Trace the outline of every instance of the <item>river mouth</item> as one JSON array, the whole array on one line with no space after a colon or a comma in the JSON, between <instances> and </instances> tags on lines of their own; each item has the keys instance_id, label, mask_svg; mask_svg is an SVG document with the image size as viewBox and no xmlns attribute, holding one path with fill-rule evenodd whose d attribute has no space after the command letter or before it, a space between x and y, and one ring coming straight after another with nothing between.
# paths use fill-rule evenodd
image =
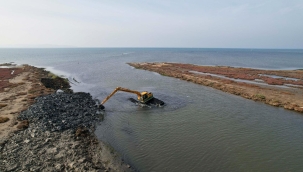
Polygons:
<instances>
[{"instance_id":1,"label":"river mouth","mask_svg":"<svg viewBox=\"0 0 303 172\"><path fill-rule=\"evenodd\" d=\"M166 106L159 108L141 108L127 100L134 96L127 93L116 93L105 105L105 119L96 129L96 134L99 139L112 145L122 156L124 160L139 171L187 171L244 171L248 169L252 171L273 171L290 169L285 159L294 156L298 157L294 160L297 165L290 168L296 170L301 168L299 160L303 158L303 146L297 143L302 142L301 132L303 120L302 116L298 113L252 101L210 88L185 81L160 75L156 75L152 72L135 69L122 65L119 79L125 81L125 87L142 91L147 90L166 103ZM105 92L96 93L96 97L101 100L111 93L113 89L107 88ZM106 79L114 85L120 86L118 81ZM289 138L295 139L289 143Z\"/></svg>"},{"instance_id":2,"label":"river mouth","mask_svg":"<svg viewBox=\"0 0 303 172\"><path fill-rule=\"evenodd\" d=\"M302 141L303 119L301 114L280 108L266 105L239 97L210 88L149 72L132 68L125 63L132 62L159 62L164 61L197 64L201 65L245 67L261 69L297 69L302 68L302 50L289 51L285 52L281 50L257 50L251 51L232 49L227 50L217 49L68 49L17 49L18 51L10 49L1 49L0 52L3 62L15 61L19 64L28 63L37 66L53 66L72 75L80 84L76 83L78 90L91 93L95 99L102 100L118 86L141 91L147 90L153 92L156 97L164 101L168 105L161 109L149 109L139 108L127 100L134 95L124 94L117 94L105 104L106 108L104 121L98 125L95 133L99 139L108 143L121 154L124 160L128 162L139 171L276 171L302 171L303 150ZM134 52L130 54L122 54L126 52Z\"/></svg>"}]
</instances>

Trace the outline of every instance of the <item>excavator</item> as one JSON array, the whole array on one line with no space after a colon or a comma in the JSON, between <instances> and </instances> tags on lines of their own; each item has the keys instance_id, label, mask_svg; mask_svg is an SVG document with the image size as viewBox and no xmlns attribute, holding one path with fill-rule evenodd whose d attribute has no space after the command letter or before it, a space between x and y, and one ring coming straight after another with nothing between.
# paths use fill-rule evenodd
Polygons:
<instances>
[{"instance_id":1,"label":"excavator","mask_svg":"<svg viewBox=\"0 0 303 172\"><path fill-rule=\"evenodd\" d=\"M103 104L107 102L116 92L121 91L136 94L137 96L137 100L130 98L130 99L132 102L141 104L145 105L149 105L160 106L164 105L164 102L156 98L154 98L152 93L150 92L145 91L140 93L139 91L131 90L126 88L118 87L113 91L113 92L102 101L100 105L102 110L104 108Z\"/></svg>"}]
</instances>

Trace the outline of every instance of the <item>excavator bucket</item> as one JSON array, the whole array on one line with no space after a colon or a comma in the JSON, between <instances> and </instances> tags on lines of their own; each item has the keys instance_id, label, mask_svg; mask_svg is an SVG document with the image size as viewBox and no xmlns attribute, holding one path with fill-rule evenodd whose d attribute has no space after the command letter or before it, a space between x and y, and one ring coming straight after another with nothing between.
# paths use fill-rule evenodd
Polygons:
<instances>
[{"instance_id":1,"label":"excavator bucket","mask_svg":"<svg viewBox=\"0 0 303 172\"><path fill-rule=\"evenodd\" d=\"M99 104L98 108L102 110L105 108L102 104Z\"/></svg>"}]
</instances>

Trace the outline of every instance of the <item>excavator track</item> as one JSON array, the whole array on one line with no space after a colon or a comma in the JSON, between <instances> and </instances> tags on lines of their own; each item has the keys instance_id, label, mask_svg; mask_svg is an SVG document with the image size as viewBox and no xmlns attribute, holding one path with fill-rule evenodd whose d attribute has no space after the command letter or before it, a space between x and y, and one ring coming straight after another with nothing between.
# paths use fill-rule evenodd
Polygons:
<instances>
[{"instance_id":1,"label":"excavator track","mask_svg":"<svg viewBox=\"0 0 303 172\"><path fill-rule=\"evenodd\" d=\"M161 107L165 105L166 104L162 101L156 98L152 98L152 99L145 103L146 105L151 106ZM133 98L129 98L130 101L134 103L143 104L144 106L144 104L140 102Z\"/></svg>"}]
</instances>

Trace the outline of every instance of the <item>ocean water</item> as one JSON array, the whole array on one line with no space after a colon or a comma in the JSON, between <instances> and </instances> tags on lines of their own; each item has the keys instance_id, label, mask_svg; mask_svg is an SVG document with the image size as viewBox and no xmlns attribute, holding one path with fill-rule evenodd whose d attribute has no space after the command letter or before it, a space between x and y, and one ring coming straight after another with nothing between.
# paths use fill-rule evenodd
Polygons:
<instances>
[{"instance_id":1,"label":"ocean water","mask_svg":"<svg viewBox=\"0 0 303 172\"><path fill-rule=\"evenodd\" d=\"M46 68L57 74L62 75L70 79L74 90L88 92L101 101L118 86L141 91L153 91L154 96L166 102L166 106L159 108L139 107L127 100L136 96L128 93L116 93L105 105L106 109L104 121L97 126L96 133L98 139L108 143L121 154L124 160L139 171L294 171L303 171L303 114L290 111L256 102L206 87L173 78L162 76L156 73L135 69L127 65L128 62L177 62L204 65L213 65L243 67L266 69L303 69L303 50L276 50L254 49L187 49L153 48L79 48L77 49L0 49L0 63L9 62L14 62L18 64L29 64Z\"/></svg>"}]
</instances>

